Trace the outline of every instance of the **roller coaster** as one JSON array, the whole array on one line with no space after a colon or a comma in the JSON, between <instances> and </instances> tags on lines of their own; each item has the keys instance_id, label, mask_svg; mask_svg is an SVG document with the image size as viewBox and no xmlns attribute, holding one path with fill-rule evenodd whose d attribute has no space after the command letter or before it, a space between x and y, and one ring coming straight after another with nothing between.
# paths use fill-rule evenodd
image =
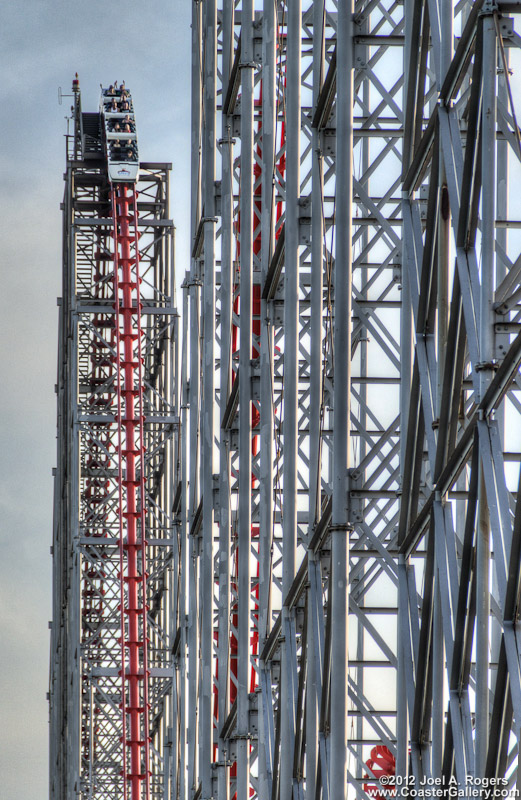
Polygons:
<instances>
[{"instance_id":1,"label":"roller coaster","mask_svg":"<svg viewBox=\"0 0 521 800\"><path fill-rule=\"evenodd\" d=\"M129 92L125 89L124 85L118 89L112 85L107 89L102 88L100 102L100 114L103 126L105 149L107 160L109 180L114 183L136 182L139 166L136 126L132 98Z\"/></svg>"},{"instance_id":2,"label":"roller coaster","mask_svg":"<svg viewBox=\"0 0 521 800\"><path fill-rule=\"evenodd\" d=\"M82 113L79 80L75 79L73 117L75 129L69 140L65 198L67 251L60 325L65 351L58 387L62 439L57 481L63 497L55 515L54 554L56 590L65 594L55 596L55 625L51 639L56 658L51 674L51 721L61 714L60 735L52 738L51 755L56 782L51 781L51 797L128 798L132 800L164 797L158 784L172 709L171 694L172 680L168 598L171 537L166 510L172 484L172 437L176 419L172 402L172 358L175 321L173 267L171 260L172 221L168 219L168 165L139 165L133 101L125 87L102 89L99 113Z\"/></svg>"},{"instance_id":3,"label":"roller coaster","mask_svg":"<svg viewBox=\"0 0 521 800\"><path fill-rule=\"evenodd\" d=\"M384 800L389 797L514 796L518 785L521 699L519 612L521 605L521 214L515 187L521 178L521 138L516 109L521 4L515 0L296 0L271 2L199 0L192 5L190 264L184 265L178 314L173 267L173 224L168 215L169 165L139 161L134 101L124 85L103 87L98 112L83 113L77 81L67 152L58 382L58 446L53 543L54 609L51 635L51 800Z\"/></svg>"}]
</instances>

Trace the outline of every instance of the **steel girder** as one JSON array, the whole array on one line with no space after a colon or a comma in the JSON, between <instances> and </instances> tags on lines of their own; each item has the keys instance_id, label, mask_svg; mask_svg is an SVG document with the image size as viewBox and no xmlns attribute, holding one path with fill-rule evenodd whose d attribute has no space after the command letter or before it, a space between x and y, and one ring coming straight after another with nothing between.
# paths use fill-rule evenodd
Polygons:
<instances>
[{"instance_id":1,"label":"steel girder","mask_svg":"<svg viewBox=\"0 0 521 800\"><path fill-rule=\"evenodd\" d=\"M125 798L123 745L125 704L122 694L122 635L128 648L125 616L127 593L122 565L127 545L120 526L123 483L128 477L119 461L121 444L118 440L118 352L115 327L113 227L109 187L102 161L83 161L77 135L71 139L65 178L63 295L61 299L58 380L58 464L55 483L55 517L53 539L54 606L51 639L50 708L50 796L53 800ZM144 490L139 503L144 509L146 553L146 597L139 600L146 610L147 671L147 692L142 692L150 742L146 746L150 779L146 797L162 799L171 791L171 752L177 745L174 738L173 649L178 566L173 555L172 511L178 462L177 345L172 221L168 219L169 164L141 164L137 202L140 275L134 282L140 295L140 340L134 347L141 354L142 434L138 478L143 470ZM79 96L76 101L76 117L80 115Z\"/></svg>"}]
</instances>

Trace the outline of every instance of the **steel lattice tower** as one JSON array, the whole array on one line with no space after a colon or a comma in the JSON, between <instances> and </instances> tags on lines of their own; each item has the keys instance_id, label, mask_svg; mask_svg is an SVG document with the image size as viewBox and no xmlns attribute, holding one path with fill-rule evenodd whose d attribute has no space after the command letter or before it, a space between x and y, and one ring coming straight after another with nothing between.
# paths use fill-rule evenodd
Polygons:
<instances>
[{"instance_id":1,"label":"steel lattice tower","mask_svg":"<svg viewBox=\"0 0 521 800\"><path fill-rule=\"evenodd\" d=\"M483 0L257 0L197 0L192 7L192 153L191 264L184 277L179 353L172 376L179 389L179 431L171 473L171 579L163 599L171 624L174 677L164 688L171 726L156 754L165 763L161 797L185 800L339 800L387 796L378 778L396 777L396 797L425 780L477 787L477 781L501 777L508 789L515 787L521 722L521 669L517 619L521 584L521 381L521 211L515 189L520 176L521 136L514 103L521 3ZM52 648L67 647L68 665L55 658L55 726L62 725L64 703L81 696L80 675L69 640L57 637L56 614ZM63 499L78 477L69 453L68 474L57 481L57 520L71 506ZM62 451L67 454L75 399L61 389ZM55 580L58 609L75 561L61 549ZM64 775L66 744L54 753L56 776ZM69 601L68 624L75 626L80 604ZM73 682L67 690L58 669L68 669ZM105 423L96 439L111 436ZM62 306L63 321L75 317ZM89 598L88 613L100 614Z\"/></svg>"},{"instance_id":2,"label":"steel lattice tower","mask_svg":"<svg viewBox=\"0 0 521 800\"><path fill-rule=\"evenodd\" d=\"M53 540L54 608L51 641L50 707L51 727L50 798L62 800L77 797L93 800L160 800L170 782L173 712L173 674L172 651L175 632L170 600L175 593L172 557L172 525L178 421L175 287L173 266L173 223L168 218L169 164L142 163L138 184L109 183L102 143L100 114L82 114L78 81L74 82L74 134L68 137L63 210L64 249L63 294L61 298L58 379L58 465L55 484L55 519Z\"/></svg>"}]
</instances>

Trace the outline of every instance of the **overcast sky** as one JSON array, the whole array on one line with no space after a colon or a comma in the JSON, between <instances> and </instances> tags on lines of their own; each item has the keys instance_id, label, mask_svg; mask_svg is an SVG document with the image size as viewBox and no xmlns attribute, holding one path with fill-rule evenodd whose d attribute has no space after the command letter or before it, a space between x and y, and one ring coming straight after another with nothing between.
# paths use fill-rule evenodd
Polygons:
<instances>
[{"instance_id":1,"label":"overcast sky","mask_svg":"<svg viewBox=\"0 0 521 800\"><path fill-rule=\"evenodd\" d=\"M97 111L100 85L124 79L133 96L137 119L141 159L173 162L171 213L176 226L178 276L184 273L189 250L190 3L185 0L26 0L4 0L0 36L0 111L1 341L0 560L0 795L3 800L44 800L48 794L48 766L47 762L49 638L48 621L51 617L52 467L56 465L55 404L57 321L56 297L61 294L61 220L59 207L63 193L66 121L71 97L58 104L58 86L68 95L74 73L79 72L83 111Z\"/></svg>"}]
</instances>

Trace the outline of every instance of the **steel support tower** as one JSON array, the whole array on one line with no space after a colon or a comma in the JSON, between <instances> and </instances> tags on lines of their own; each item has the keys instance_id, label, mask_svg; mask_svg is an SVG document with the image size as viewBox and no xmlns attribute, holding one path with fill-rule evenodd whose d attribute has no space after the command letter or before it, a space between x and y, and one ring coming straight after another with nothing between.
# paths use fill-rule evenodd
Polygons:
<instances>
[{"instance_id":1,"label":"steel support tower","mask_svg":"<svg viewBox=\"0 0 521 800\"><path fill-rule=\"evenodd\" d=\"M520 178L521 138L516 115L512 49L520 45L521 3L459 0L266 0L199 0L192 5L192 261L184 279L181 390L181 488L175 510L175 563L179 565L176 652L177 734L176 797L227 800L387 797L378 778L395 778L398 797L406 780L475 781L497 777L515 786L521 718L521 677L517 623L521 545L521 507L517 502L521 460L520 205L510 188Z\"/></svg>"},{"instance_id":2,"label":"steel support tower","mask_svg":"<svg viewBox=\"0 0 521 800\"><path fill-rule=\"evenodd\" d=\"M171 610L178 567L172 563L172 510L178 458L177 345L172 221L168 218L169 164L141 163L138 183L109 183L99 114L82 113L78 81L74 81L73 134L68 136L63 211L63 293L60 304L58 380L58 464L55 481L55 514L53 540L54 606L51 638L50 703L50 799L55 800L164 800L170 793L174 720L173 670L174 618Z\"/></svg>"}]
</instances>

